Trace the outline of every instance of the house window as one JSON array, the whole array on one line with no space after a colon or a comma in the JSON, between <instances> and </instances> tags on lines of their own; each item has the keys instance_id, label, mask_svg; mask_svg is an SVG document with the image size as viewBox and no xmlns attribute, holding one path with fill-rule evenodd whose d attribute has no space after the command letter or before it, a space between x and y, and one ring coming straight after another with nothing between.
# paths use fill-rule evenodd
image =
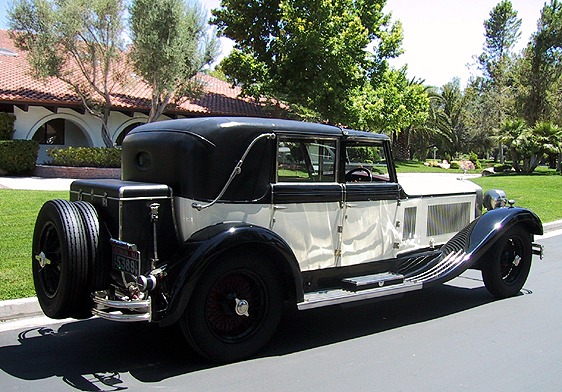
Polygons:
<instances>
[{"instance_id":1,"label":"house window","mask_svg":"<svg viewBox=\"0 0 562 392\"><path fill-rule=\"evenodd\" d=\"M284 140L280 140L277 153L277 176L279 182L335 182L335 160L336 145L335 141Z\"/></svg>"},{"instance_id":2,"label":"house window","mask_svg":"<svg viewBox=\"0 0 562 392\"><path fill-rule=\"evenodd\" d=\"M41 144L52 145L65 145L65 119L53 119L42 125L36 132L33 137L33 141L34 140Z\"/></svg>"}]
</instances>

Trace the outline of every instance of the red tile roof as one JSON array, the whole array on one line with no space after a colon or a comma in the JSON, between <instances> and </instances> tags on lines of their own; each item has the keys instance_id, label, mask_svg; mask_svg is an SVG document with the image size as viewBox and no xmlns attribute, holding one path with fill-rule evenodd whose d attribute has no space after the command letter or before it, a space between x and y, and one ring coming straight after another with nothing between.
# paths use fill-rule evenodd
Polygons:
<instances>
[{"instance_id":1,"label":"red tile roof","mask_svg":"<svg viewBox=\"0 0 562 392\"><path fill-rule=\"evenodd\" d=\"M45 82L37 80L31 77L30 68L26 59L26 54L15 47L6 30L0 30L0 104L41 105L49 106L80 107L80 100L65 83L55 78L50 78ZM228 83L208 75L201 73L197 76L205 85L206 94L200 99L185 102L177 106L169 106L166 112L170 113L190 115L225 115L266 117L267 113L263 106L248 98L239 98L240 88L232 86ZM113 110L124 110L149 112L150 106L150 89L143 81L131 74L131 80L117 90L112 97ZM8 54L13 51L14 55Z\"/></svg>"}]
</instances>

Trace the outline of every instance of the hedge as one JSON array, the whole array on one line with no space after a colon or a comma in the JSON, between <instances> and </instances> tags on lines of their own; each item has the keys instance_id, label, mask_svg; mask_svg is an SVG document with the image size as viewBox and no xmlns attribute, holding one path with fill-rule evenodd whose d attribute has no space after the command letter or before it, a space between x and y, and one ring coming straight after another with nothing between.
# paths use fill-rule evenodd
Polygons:
<instances>
[{"instance_id":1,"label":"hedge","mask_svg":"<svg viewBox=\"0 0 562 392\"><path fill-rule=\"evenodd\" d=\"M31 140L0 140L0 169L7 172L9 174L22 174L32 172L35 168L39 146L38 142Z\"/></svg>"},{"instance_id":2,"label":"hedge","mask_svg":"<svg viewBox=\"0 0 562 392\"><path fill-rule=\"evenodd\" d=\"M121 148L87 147L69 147L64 149L54 148L47 151L47 155L53 159L50 164L60 166L83 167L116 168L121 168Z\"/></svg>"},{"instance_id":3,"label":"hedge","mask_svg":"<svg viewBox=\"0 0 562 392\"><path fill-rule=\"evenodd\" d=\"M8 113L0 112L0 140L11 140L14 129L15 115Z\"/></svg>"}]
</instances>

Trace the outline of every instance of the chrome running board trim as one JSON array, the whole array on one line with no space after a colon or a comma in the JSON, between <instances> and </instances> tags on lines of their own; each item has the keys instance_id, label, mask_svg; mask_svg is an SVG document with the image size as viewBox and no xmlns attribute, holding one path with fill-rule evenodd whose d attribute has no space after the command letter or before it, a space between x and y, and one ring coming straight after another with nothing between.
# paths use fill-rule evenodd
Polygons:
<instances>
[{"instance_id":1,"label":"chrome running board trim","mask_svg":"<svg viewBox=\"0 0 562 392\"><path fill-rule=\"evenodd\" d=\"M413 282L405 280L404 283L385 287L375 288L353 292L340 289L336 289L305 293L304 297L304 301L297 304L298 310L303 310L332 305L364 300L368 299L388 296L406 293L412 291L423 289L423 284L418 282Z\"/></svg>"}]
</instances>

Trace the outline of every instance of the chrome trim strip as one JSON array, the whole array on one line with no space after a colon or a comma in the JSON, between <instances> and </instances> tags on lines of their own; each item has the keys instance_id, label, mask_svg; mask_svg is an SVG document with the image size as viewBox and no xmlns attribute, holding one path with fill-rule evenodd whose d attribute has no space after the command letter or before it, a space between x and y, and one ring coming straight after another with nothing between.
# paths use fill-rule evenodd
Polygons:
<instances>
[{"instance_id":1,"label":"chrome trim strip","mask_svg":"<svg viewBox=\"0 0 562 392\"><path fill-rule=\"evenodd\" d=\"M123 197L117 197L100 195L96 194L92 195L91 194L87 194L89 197L105 199L116 201L129 201L150 200L172 199L172 196L157 196L127 197L129 198ZM71 193L80 195L79 194L82 192L78 191L70 191Z\"/></svg>"},{"instance_id":2,"label":"chrome trim strip","mask_svg":"<svg viewBox=\"0 0 562 392\"><path fill-rule=\"evenodd\" d=\"M400 294L412 291L423 289L423 284L417 282L405 281L404 283L380 288L376 288L354 292L347 291L339 289L307 293L304 296L304 301L297 304L298 310L303 310L326 306L346 303L368 299Z\"/></svg>"},{"instance_id":3,"label":"chrome trim strip","mask_svg":"<svg viewBox=\"0 0 562 392\"><path fill-rule=\"evenodd\" d=\"M150 314L146 313L144 314L130 314L130 315L111 313L107 312L96 309L92 309L92 314L101 318L112 321L127 322L131 322L150 321Z\"/></svg>"}]
</instances>

